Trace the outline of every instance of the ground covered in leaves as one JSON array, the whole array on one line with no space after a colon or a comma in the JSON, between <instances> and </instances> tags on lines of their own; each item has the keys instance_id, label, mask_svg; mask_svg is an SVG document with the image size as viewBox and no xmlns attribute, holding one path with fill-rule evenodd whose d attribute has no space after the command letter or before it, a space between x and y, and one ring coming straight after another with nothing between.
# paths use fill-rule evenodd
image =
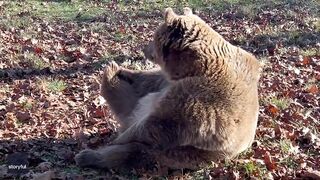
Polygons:
<instances>
[{"instance_id":1,"label":"ground covered in leaves","mask_svg":"<svg viewBox=\"0 0 320 180\"><path fill-rule=\"evenodd\" d=\"M320 19L319 14L320 4L318 0L310 1L289 0L251 1L218 0L214 1L139 1L92 1L63 0L59 1L0 1L0 179L11 179L18 175L8 170L8 159L26 160L28 173L19 176L20 180L35 177L39 179L83 179L98 178L130 179L149 178L151 175L144 175L134 170L130 172L102 171L77 168L73 159L75 154L85 147L95 148L110 141L114 136L118 126L104 101L99 95L99 82L104 65L107 61L114 60L123 66L135 69L147 69L155 66L144 59L141 48L151 38L154 31L162 20L161 11L164 7L172 6L179 10L186 5L192 7L200 16L229 41L255 54L261 63L263 69L259 87L261 108L256 139L251 149L234 159L212 164L198 171L175 171L158 179L214 179L218 178L239 179L247 178L270 179L293 179L320 178L320 100Z\"/></svg>"}]
</instances>

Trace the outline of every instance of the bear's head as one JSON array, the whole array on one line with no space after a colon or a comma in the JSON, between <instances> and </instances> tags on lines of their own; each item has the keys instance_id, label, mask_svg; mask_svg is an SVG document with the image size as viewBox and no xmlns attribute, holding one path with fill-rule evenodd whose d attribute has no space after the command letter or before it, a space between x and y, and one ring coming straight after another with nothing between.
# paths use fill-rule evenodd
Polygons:
<instances>
[{"instance_id":1,"label":"bear's head","mask_svg":"<svg viewBox=\"0 0 320 180\"><path fill-rule=\"evenodd\" d=\"M148 44L144 50L145 56L152 61L160 65L161 67L171 80L179 80L187 77L202 76L208 68L212 54L207 49L213 36L211 35L216 35L212 29L201 19L197 16L193 14L191 8L184 8L184 15L176 15L171 8L166 8L164 14L165 22L159 26L154 35L154 39Z\"/></svg>"}]
</instances>

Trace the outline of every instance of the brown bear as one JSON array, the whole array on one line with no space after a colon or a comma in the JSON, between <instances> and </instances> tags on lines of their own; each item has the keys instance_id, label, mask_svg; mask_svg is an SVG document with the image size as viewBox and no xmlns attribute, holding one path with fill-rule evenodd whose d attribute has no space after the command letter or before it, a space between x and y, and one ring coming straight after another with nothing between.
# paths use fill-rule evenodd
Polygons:
<instances>
[{"instance_id":1,"label":"brown bear","mask_svg":"<svg viewBox=\"0 0 320 180\"><path fill-rule=\"evenodd\" d=\"M112 143L98 150L84 150L75 156L76 163L81 167L90 166L101 168L116 168L122 166L132 154L141 151L147 152L154 157L161 164L173 168L193 168L206 161L215 161L226 158L232 158L249 147L254 139L258 116L258 93L257 89L259 76L259 63L253 55L238 47L232 45L216 32L200 18L192 13L191 8L184 8L184 15L176 15L169 7L164 13L165 21L156 31L153 40L144 50L146 57L160 66L160 68L147 71L134 71L123 68L112 62L107 65L102 79L101 94L107 101L122 126L122 132Z\"/></svg>"}]
</instances>

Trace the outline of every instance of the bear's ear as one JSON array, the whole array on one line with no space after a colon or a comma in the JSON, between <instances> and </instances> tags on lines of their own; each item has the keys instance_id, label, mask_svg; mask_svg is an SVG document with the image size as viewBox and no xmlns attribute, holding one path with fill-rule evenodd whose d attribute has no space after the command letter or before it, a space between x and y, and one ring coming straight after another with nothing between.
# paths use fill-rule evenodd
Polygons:
<instances>
[{"instance_id":1,"label":"bear's ear","mask_svg":"<svg viewBox=\"0 0 320 180\"><path fill-rule=\"evenodd\" d=\"M173 8L166 8L164 12L164 16L166 25L170 25L176 17L177 16L172 9Z\"/></svg>"},{"instance_id":2,"label":"bear's ear","mask_svg":"<svg viewBox=\"0 0 320 180\"><path fill-rule=\"evenodd\" d=\"M192 15L193 13L192 14L192 9L188 7L184 7L186 8L183 8L184 15L189 16L187 15Z\"/></svg>"}]
</instances>

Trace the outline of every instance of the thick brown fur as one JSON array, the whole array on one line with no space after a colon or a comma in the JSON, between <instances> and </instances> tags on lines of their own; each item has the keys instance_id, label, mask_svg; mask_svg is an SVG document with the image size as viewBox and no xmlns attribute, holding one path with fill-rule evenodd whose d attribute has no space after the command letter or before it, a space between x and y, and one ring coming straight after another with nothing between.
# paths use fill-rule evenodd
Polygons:
<instances>
[{"instance_id":1,"label":"thick brown fur","mask_svg":"<svg viewBox=\"0 0 320 180\"><path fill-rule=\"evenodd\" d=\"M165 12L165 21L154 34L154 39L144 50L146 57L160 65L161 69L146 71L133 71L119 67L116 63L112 62L107 66L102 80L101 93L108 103L122 125L122 132L111 144L99 150L85 150L79 153L75 159L79 166L91 166L101 168L113 168L120 167L127 162L129 156L137 152L145 151L155 157L160 164L173 168L192 168L206 161L214 161L225 158L231 158L248 148L253 141L257 124L258 110L258 98L257 85L259 77L259 64L255 57L241 48L233 46L222 37L197 16L193 14L189 8L184 8L184 15L176 15L169 7Z\"/></svg>"}]
</instances>

